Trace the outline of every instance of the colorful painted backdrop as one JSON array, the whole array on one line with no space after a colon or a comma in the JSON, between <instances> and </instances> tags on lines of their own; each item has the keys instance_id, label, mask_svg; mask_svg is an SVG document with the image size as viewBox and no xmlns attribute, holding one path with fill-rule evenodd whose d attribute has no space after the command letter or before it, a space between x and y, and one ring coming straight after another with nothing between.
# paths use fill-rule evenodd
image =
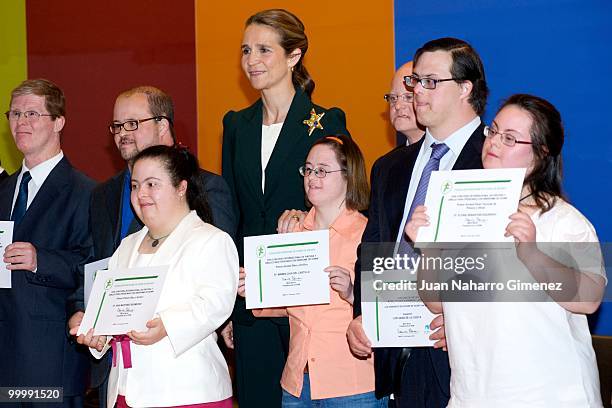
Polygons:
<instances>
[{"instance_id":1,"label":"colorful painted backdrop","mask_svg":"<svg viewBox=\"0 0 612 408\"><path fill-rule=\"evenodd\" d=\"M346 0L297 2L262 0L255 3L194 0L131 2L112 0L102 2L15 0L0 3L0 107L8 109L9 91L25 78L47 77L62 86L67 96L67 124L63 137L63 148L75 166L101 181L124 167L107 130L116 94L130 87L146 84L158 86L173 96L176 106L176 126L179 140L198 153L203 168L220 171L221 120L226 110L244 108L256 99L239 68L240 48L244 19L263 8L285 7L297 14L305 23L311 46L304 61L316 82L315 101L324 106L338 106L346 111L349 129L364 151L368 165L394 145L395 136L386 119L388 113L382 95L386 92L395 66L410 60L417 47L431 38L454 35L470 41L482 54L492 94L484 119L489 122L501 100L515 92L535 93L551 100L562 112L568 132L564 151L568 197L594 224L602 241L612 241L612 223L608 214L610 197L607 176L612 173L612 124L606 119L612 107L608 97L612 92L612 83L607 77L612 71L611 25L612 3L602 0L517 0L509 2L435 0L430 2L385 1L376 3L357 3ZM15 171L21 163L4 119L0 127L0 161L10 171ZM595 332L612 334L612 307L607 303L595 319Z\"/></svg>"}]
</instances>

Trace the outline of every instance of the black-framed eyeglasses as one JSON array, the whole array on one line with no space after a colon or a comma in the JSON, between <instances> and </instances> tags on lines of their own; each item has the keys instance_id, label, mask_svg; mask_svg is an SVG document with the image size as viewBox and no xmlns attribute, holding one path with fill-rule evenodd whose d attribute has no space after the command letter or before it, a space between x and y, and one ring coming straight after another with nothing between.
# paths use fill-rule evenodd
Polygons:
<instances>
[{"instance_id":1,"label":"black-framed eyeglasses","mask_svg":"<svg viewBox=\"0 0 612 408\"><path fill-rule=\"evenodd\" d=\"M516 140L516 137L510 134L497 131L496 129L490 126L485 126L484 130L484 134L487 138L491 138L498 134L500 137L503 144L509 147L513 147L516 144L532 144L532 142Z\"/></svg>"},{"instance_id":2,"label":"black-framed eyeglasses","mask_svg":"<svg viewBox=\"0 0 612 408\"><path fill-rule=\"evenodd\" d=\"M345 169L333 170L327 170L321 167L319 167L313 168L305 166L301 166L298 170L299 170L300 175L304 177L309 177L313 172L317 178L324 178L329 173L339 172L346 171Z\"/></svg>"},{"instance_id":3,"label":"black-framed eyeglasses","mask_svg":"<svg viewBox=\"0 0 612 408\"><path fill-rule=\"evenodd\" d=\"M122 127L126 131L134 131L138 129L140 123L141 123L153 120L160 121L165 118L172 126L171 120L165 116L161 115L157 116L138 120L128 120L122 123L118 122L114 122L109 125L109 130L111 134L115 135L120 133Z\"/></svg>"},{"instance_id":4,"label":"black-framed eyeglasses","mask_svg":"<svg viewBox=\"0 0 612 408\"><path fill-rule=\"evenodd\" d=\"M458 78L435 79L433 78L421 78L415 75L411 75L409 76L404 76L404 81L405 85L412 88L416 87L417 83L420 83L423 88L433 90L431 89L436 89L437 84L441 82L452 81L460 81L464 79Z\"/></svg>"},{"instance_id":5,"label":"black-framed eyeglasses","mask_svg":"<svg viewBox=\"0 0 612 408\"><path fill-rule=\"evenodd\" d=\"M5 111L5 115L9 121L13 122L19 120L22 115L26 119L30 121L34 121L38 120L42 116L48 116L52 117L55 115L50 114L46 114L40 113L36 111L31 110L23 112L16 110L10 110L6 112Z\"/></svg>"},{"instance_id":6,"label":"black-framed eyeglasses","mask_svg":"<svg viewBox=\"0 0 612 408\"><path fill-rule=\"evenodd\" d=\"M406 103L412 103L414 99L414 95L411 91L407 93L399 94L388 93L384 95L384 97L385 101L392 105L393 105L399 102L400 100Z\"/></svg>"}]
</instances>

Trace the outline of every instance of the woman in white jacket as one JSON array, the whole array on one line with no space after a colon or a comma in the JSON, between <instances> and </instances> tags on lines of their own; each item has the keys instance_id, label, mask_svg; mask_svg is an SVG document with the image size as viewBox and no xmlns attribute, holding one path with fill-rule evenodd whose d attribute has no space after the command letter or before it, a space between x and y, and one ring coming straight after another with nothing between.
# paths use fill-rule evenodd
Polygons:
<instances>
[{"instance_id":1,"label":"woman in white jacket","mask_svg":"<svg viewBox=\"0 0 612 408\"><path fill-rule=\"evenodd\" d=\"M131 355L131 368L121 353L124 346L114 348L113 365L110 373L107 402L109 407L157 407L180 406L211 407L231 407L232 386L227 366L217 344L216 330L231 315L237 290L238 257L234 243L226 233L209 224L210 212L201 187L197 159L185 149L163 146L155 146L144 150L134 159L131 201L137 216L146 224L142 230L125 238L110 260L108 269L169 265L169 270L154 318L148 322L146 332L129 332ZM117 339L92 336L92 330L79 341L89 345L94 356L100 359Z\"/></svg>"}]
</instances>

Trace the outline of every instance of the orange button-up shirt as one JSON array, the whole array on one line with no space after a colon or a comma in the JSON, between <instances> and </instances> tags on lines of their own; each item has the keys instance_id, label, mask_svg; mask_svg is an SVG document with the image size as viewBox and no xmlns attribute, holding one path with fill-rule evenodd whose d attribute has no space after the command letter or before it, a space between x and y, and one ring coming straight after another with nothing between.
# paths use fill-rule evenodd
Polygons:
<instances>
[{"instance_id":1,"label":"orange button-up shirt","mask_svg":"<svg viewBox=\"0 0 612 408\"><path fill-rule=\"evenodd\" d=\"M346 336L347 327L353 318L352 305L345 301L333 290L329 287L330 293L330 304L287 307L286 312L289 317L290 329L289 355L282 374L281 383L282 388L294 396L301 395L303 383L304 368L308 366L312 399L320 399L352 395L374 391L374 375L373 358L357 359L350 351ZM356 211L344 210L330 226L330 265L340 266L350 271L353 283L357 249L368 219ZM304 230L314 230L315 209L312 208L304 221ZM260 316L279 316L280 309L265 309L253 312Z\"/></svg>"}]
</instances>

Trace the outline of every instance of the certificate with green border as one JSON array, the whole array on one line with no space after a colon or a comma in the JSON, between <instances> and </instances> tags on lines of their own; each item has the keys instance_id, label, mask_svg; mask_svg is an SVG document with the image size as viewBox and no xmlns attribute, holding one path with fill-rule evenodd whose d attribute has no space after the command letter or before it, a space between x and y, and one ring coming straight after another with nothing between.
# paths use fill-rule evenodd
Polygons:
<instances>
[{"instance_id":1,"label":"certificate with green border","mask_svg":"<svg viewBox=\"0 0 612 408\"><path fill-rule=\"evenodd\" d=\"M147 331L146 323L154 317L169 266L155 266L153 267L127 268L108 270L101 270L97 272L83 319L80 326L78 334L83 334L93 327L95 335L118 335L125 334L132 330L139 331Z\"/></svg>"},{"instance_id":2,"label":"certificate with green border","mask_svg":"<svg viewBox=\"0 0 612 408\"><path fill-rule=\"evenodd\" d=\"M511 241L513 237L504 237L505 229L509 222L509 216L517 211L525 173L525 168L511 169L485 169L440 171L432 172L429 182L425 204L430 225L418 229L417 246L421 243L501 242Z\"/></svg>"},{"instance_id":3,"label":"certificate with green border","mask_svg":"<svg viewBox=\"0 0 612 408\"><path fill-rule=\"evenodd\" d=\"M329 230L324 230L303 232L245 237L244 243L244 262L246 275L245 284L247 309L317 304L327 304L330 300L329 275L323 270L330 265L329 252Z\"/></svg>"},{"instance_id":4,"label":"certificate with green border","mask_svg":"<svg viewBox=\"0 0 612 408\"><path fill-rule=\"evenodd\" d=\"M5 248L12 243L14 222L12 221L0 221L0 261L4 256ZM6 264L4 262L0 262L0 288L11 288L12 284L11 277L11 271L6 268Z\"/></svg>"}]
</instances>

